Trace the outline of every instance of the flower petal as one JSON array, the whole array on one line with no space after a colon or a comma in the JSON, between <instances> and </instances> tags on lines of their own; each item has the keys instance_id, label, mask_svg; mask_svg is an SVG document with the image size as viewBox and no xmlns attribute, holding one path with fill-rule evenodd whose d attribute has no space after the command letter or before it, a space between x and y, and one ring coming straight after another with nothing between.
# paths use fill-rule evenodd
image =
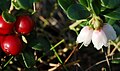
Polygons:
<instances>
[{"instance_id":1,"label":"flower petal","mask_svg":"<svg viewBox=\"0 0 120 71\"><path fill-rule=\"evenodd\" d=\"M83 42L84 46L88 46L90 44L92 37L93 29L88 26L86 26L83 28L82 29L80 32L80 33L77 38L77 43L79 43Z\"/></svg>"},{"instance_id":2,"label":"flower petal","mask_svg":"<svg viewBox=\"0 0 120 71\"><path fill-rule=\"evenodd\" d=\"M92 43L93 43L95 48L98 50L100 50L104 44L105 47L107 44L107 38L103 30L101 29L99 30L94 30L93 32L92 39Z\"/></svg>"},{"instance_id":3,"label":"flower petal","mask_svg":"<svg viewBox=\"0 0 120 71\"><path fill-rule=\"evenodd\" d=\"M103 31L104 31L106 35L108 40L115 40L117 37L116 33L112 26L108 24L107 24L103 26Z\"/></svg>"}]
</instances>

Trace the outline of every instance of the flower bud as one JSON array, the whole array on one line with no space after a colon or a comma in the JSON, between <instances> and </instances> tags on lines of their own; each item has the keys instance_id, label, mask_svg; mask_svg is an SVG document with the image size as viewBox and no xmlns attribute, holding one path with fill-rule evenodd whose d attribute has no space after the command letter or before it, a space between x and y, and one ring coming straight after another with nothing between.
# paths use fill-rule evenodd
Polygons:
<instances>
[{"instance_id":1,"label":"flower bud","mask_svg":"<svg viewBox=\"0 0 120 71\"><path fill-rule=\"evenodd\" d=\"M103 22L101 18L97 16L96 16L91 19L91 23L93 26L95 30L99 30L103 25Z\"/></svg>"}]
</instances>

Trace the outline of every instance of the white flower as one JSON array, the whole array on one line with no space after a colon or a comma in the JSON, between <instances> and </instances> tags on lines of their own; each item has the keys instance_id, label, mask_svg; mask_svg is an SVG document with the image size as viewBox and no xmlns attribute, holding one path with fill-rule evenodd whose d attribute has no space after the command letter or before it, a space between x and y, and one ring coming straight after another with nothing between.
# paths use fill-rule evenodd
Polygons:
<instances>
[{"instance_id":1,"label":"white flower","mask_svg":"<svg viewBox=\"0 0 120 71\"><path fill-rule=\"evenodd\" d=\"M94 46L97 50L100 50L102 47L103 46L107 47L109 45L107 44L109 40L115 40L117 37L116 33L112 26L108 24L105 24L102 28L98 30L94 30L88 26L85 26L80 32L80 33L77 38L77 43L82 43L83 41L84 46L88 46L90 43L92 39L92 42Z\"/></svg>"},{"instance_id":2,"label":"white flower","mask_svg":"<svg viewBox=\"0 0 120 71\"><path fill-rule=\"evenodd\" d=\"M88 46L90 44L92 37L93 29L88 26L86 26L83 28L82 29L80 32L80 33L77 38L77 43L79 43L83 42L84 46Z\"/></svg>"},{"instance_id":3,"label":"white flower","mask_svg":"<svg viewBox=\"0 0 120 71\"><path fill-rule=\"evenodd\" d=\"M108 24L107 24L103 26L103 30L106 35L108 40L115 40L117 37L116 33L112 26Z\"/></svg>"},{"instance_id":4,"label":"white flower","mask_svg":"<svg viewBox=\"0 0 120 71\"><path fill-rule=\"evenodd\" d=\"M107 44L107 38L103 30L101 29L99 30L94 30L93 32L92 39L92 43L93 43L95 48L98 50L100 50L104 44L105 47Z\"/></svg>"}]
</instances>

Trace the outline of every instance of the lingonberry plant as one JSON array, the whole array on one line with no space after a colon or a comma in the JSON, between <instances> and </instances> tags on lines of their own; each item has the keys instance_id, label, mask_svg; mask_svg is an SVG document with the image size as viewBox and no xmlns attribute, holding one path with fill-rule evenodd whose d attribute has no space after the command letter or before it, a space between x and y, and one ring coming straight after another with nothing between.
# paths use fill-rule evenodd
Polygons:
<instances>
[{"instance_id":1,"label":"lingonberry plant","mask_svg":"<svg viewBox=\"0 0 120 71\"><path fill-rule=\"evenodd\" d=\"M120 0L0 0L0 54L0 71L55 71L89 71L101 71L99 70L106 71L117 71L112 68L117 68L111 66L117 66L115 65L110 65L113 63L120 63L120 29L120 5ZM104 64L101 63L106 63Z\"/></svg>"},{"instance_id":2,"label":"lingonberry plant","mask_svg":"<svg viewBox=\"0 0 120 71\"><path fill-rule=\"evenodd\" d=\"M31 49L30 47L29 50L25 50L28 48L28 45L26 37L29 36L34 27L34 22L31 17L33 16L36 11L35 10L35 3L39 1L40 0L27 0L29 1L25 0L26 1L20 0L2 0L0 3L0 45L1 49L5 54L6 52L6 56L9 57L11 56L10 60L6 61L2 64L5 64L3 65L0 63L2 66L1 65L0 68L1 71L1 66L3 70L5 67L6 69L7 64L11 61L11 59L16 57L17 56L22 56L23 59L25 64L26 68L28 68L34 64L35 64L34 57L34 55L32 55L32 52L28 53ZM28 58L32 59L30 60L28 60ZM26 54L30 54L31 55L26 55ZM25 42L26 40L26 44ZM28 62L29 61L30 61L30 62ZM31 63L30 63L31 62L33 62Z\"/></svg>"},{"instance_id":3,"label":"lingonberry plant","mask_svg":"<svg viewBox=\"0 0 120 71\"><path fill-rule=\"evenodd\" d=\"M120 50L119 49L119 47L120 45L117 45L119 42L116 43L115 41L117 38L117 34L119 37L119 33L115 31L117 31L120 29L117 29L113 26L119 26L117 25L116 25L116 21L117 23L119 19L120 21L120 13L119 15L120 10L119 3L120 5L120 0L113 0L115 1L111 0L76 0L78 1L70 0L58 0L58 2L60 6L64 11L69 19L77 22L73 23L73 26L70 26L70 28L75 30L77 33L76 26L77 28L79 24L83 27L80 31L80 32L77 37L76 42L77 40L77 44L81 43L85 46L87 47L91 42L92 40L93 45L97 50L104 49L104 47L102 46L108 47L108 50L114 50L106 55L106 56L112 56L116 49ZM112 46L114 42L115 43L114 48L110 47L111 44ZM108 64L109 66L109 61ZM109 69L111 70L110 67ZM106 52L104 53L106 54ZM82 48L82 45L81 46Z\"/></svg>"}]
</instances>

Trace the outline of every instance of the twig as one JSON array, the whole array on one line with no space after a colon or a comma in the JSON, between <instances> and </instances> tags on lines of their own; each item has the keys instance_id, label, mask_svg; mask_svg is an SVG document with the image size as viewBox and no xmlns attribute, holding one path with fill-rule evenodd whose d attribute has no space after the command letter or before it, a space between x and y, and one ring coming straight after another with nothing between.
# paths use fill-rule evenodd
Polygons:
<instances>
[{"instance_id":1,"label":"twig","mask_svg":"<svg viewBox=\"0 0 120 71\"><path fill-rule=\"evenodd\" d=\"M64 65L66 63L75 51L77 48L78 47L80 46L78 44L72 51L65 61L64 60Z\"/></svg>"},{"instance_id":2,"label":"twig","mask_svg":"<svg viewBox=\"0 0 120 71\"><path fill-rule=\"evenodd\" d=\"M112 51L108 56L112 56L117 49L118 47L118 45L112 41L111 40L111 44L115 46L115 47Z\"/></svg>"},{"instance_id":3,"label":"twig","mask_svg":"<svg viewBox=\"0 0 120 71\"><path fill-rule=\"evenodd\" d=\"M76 27L78 25L84 21L88 21L84 19L82 20L77 20L77 21L68 27L71 29L72 29Z\"/></svg>"},{"instance_id":4,"label":"twig","mask_svg":"<svg viewBox=\"0 0 120 71\"><path fill-rule=\"evenodd\" d=\"M116 46L108 56L112 56L117 49Z\"/></svg>"},{"instance_id":5,"label":"twig","mask_svg":"<svg viewBox=\"0 0 120 71\"><path fill-rule=\"evenodd\" d=\"M104 60L100 61L91 66L84 71L88 71L93 68L93 67L98 65L107 61L107 60ZM114 59L119 60L120 60L120 58L114 58ZM113 60L113 59L112 57L111 59L107 59L109 60Z\"/></svg>"},{"instance_id":6,"label":"twig","mask_svg":"<svg viewBox=\"0 0 120 71\"><path fill-rule=\"evenodd\" d=\"M105 56L109 69L109 71L111 71L111 68L109 60L107 55L105 51Z\"/></svg>"}]
</instances>

